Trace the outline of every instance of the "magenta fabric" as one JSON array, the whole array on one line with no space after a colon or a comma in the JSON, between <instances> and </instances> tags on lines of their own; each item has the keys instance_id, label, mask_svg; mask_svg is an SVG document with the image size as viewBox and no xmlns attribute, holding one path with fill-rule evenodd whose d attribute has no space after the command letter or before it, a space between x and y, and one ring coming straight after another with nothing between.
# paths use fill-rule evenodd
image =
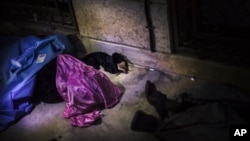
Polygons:
<instances>
[{"instance_id":1,"label":"magenta fabric","mask_svg":"<svg viewBox=\"0 0 250 141\"><path fill-rule=\"evenodd\" d=\"M69 55L64 54L60 54L57 58L56 86L59 93L66 102L66 106L64 112L64 117L70 119L72 125L82 127L86 127L92 125L95 121L103 116L101 113L101 108L111 108L119 102L122 95L122 91L115 85L114 85L106 75L100 71L95 69L91 66L85 64L76 58Z\"/></svg>"}]
</instances>

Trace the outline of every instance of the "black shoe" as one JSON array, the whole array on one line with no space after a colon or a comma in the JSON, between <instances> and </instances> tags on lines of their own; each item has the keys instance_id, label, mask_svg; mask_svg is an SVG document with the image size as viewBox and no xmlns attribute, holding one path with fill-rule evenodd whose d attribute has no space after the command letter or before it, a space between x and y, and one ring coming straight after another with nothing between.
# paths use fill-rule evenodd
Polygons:
<instances>
[{"instance_id":1,"label":"black shoe","mask_svg":"<svg viewBox=\"0 0 250 141\"><path fill-rule=\"evenodd\" d=\"M157 118L151 115L149 115L140 110L138 110L135 114L132 120L131 126L131 130L133 131L148 132L153 132L157 130L158 122Z\"/></svg>"},{"instance_id":2,"label":"black shoe","mask_svg":"<svg viewBox=\"0 0 250 141\"><path fill-rule=\"evenodd\" d=\"M158 91L157 90L155 85L149 81L147 81L146 84L145 88L145 92L146 98L150 105L154 106L154 107L160 116L160 118L164 118L168 116L168 114L166 110L165 109L165 104L167 99L165 94L162 93Z\"/></svg>"},{"instance_id":3,"label":"black shoe","mask_svg":"<svg viewBox=\"0 0 250 141\"><path fill-rule=\"evenodd\" d=\"M156 101L152 101L150 98L157 90L155 85L148 80L146 82L145 89L145 93L147 101L151 104L152 104Z\"/></svg>"}]
</instances>

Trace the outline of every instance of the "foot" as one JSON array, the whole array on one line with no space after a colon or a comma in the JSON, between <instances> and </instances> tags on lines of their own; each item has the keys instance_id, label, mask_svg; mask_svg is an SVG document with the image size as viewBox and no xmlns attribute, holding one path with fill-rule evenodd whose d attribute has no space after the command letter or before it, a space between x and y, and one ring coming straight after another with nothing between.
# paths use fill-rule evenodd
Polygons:
<instances>
[{"instance_id":1,"label":"foot","mask_svg":"<svg viewBox=\"0 0 250 141\"><path fill-rule=\"evenodd\" d=\"M151 99L156 98L152 101L156 101L152 104L151 104L155 109L159 115L159 119L163 119L167 117L168 117L168 113L165 107L166 102L167 100L166 101L166 96L162 94L163 95L157 95L159 96L153 95L156 96Z\"/></svg>"},{"instance_id":2,"label":"foot","mask_svg":"<svg viewBox=\"0 0 250 141\"><path fill-rule=\"evenodd\" d=\"M150 105L154 106L154 107L160 116L160 118L164 118L168 116L168 114L165 108L165 104L167 99L165 94L162 93L158 91L157 90L155 85L149 81L147 81L146 84L145 88L145 92L146 98Z\"/></svg>"},{"instance_id":3,"label":"foot","mask_svg":"<svg viewBox=\"0 0 250 141\"><path fill-rule=\"evenodd\" d=\"M146 82L145 89L145 93L147 101L151 104L155 103L153 102L155 101L152 101L150 97L152 97L152 96L157 90L155 85L148 80Z\"/></svg>"}]
</instances>

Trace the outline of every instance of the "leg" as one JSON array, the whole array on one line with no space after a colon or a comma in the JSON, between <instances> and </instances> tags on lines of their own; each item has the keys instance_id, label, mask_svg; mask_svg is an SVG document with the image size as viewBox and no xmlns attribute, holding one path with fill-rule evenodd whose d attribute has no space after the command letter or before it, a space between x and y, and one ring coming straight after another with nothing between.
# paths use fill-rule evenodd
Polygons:
<instances>
[{"instance_id":1,"label":"leg","mask_svg":"<svg viewBox=\"0 0 250 141\"><path fill-rule=\"evenodd\" d=\"M154 107L160 116L160 118L164 118L168 116L168 112L171 112L176 113L182 110L182 104L180 102L173 100L167 98L166 95L157 90L155 85L149 81L147 81L146 84L145 89L145 93L147 101Z\"/></svg>"},{"instance_id":2,"label":"leg","mask_svg":"<svg viewBox=\"0 0 250 141\"><path fill-rule=\"evenodd\" d=\"M167 99L165 94L160 93L162 92L157 91L156 86L152 83L149 81L147 81L146 84L145 88L145 92L146 98L150 105L151 104L155 108L159 115L162 119L168 116L168 114L166 110L165 109L165 104Z\"/></svg>"}]
</instances>

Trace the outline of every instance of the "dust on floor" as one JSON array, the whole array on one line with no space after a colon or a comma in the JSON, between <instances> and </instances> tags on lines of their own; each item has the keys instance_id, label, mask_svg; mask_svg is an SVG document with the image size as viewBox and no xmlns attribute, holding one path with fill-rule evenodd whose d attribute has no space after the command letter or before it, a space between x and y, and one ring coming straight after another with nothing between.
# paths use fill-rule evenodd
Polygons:
<instances>
[{"instance_id":1,"label":"dust on floor","mask_svg":"<svg viewBox=\"0 0 250 141\"><path fill-rule=\"evenodd\" d=\"M158 90L167 95L168 98L175 99L180 93L187 92L193 92L202 85L208 83L205 81L197 79L193 81L188 77L169 73L165 73L157 71L152 71L142 68L135 67L127 74L111 75L111 74L104 72L113 82L123 89L124 92L120 102L112 108L101 110L104 115L100 124L95 125L85 128L72 127L69 120L63 118L63 112L65 104L64 102L55 104L50 104L42 103L36 106L30 114L24 117L5 131L0 134L1 141L77 141L83 140L88 141L156 141L157 139L149 133L137 132L131 131L130 126L134 114L137 110L141 110L147 113L158 117L158 115L154 108L146 101L144 90L146 81L149 80L156 84ZM169 137L172 137L170 133Z\"/></svg>"}]
</instances>

